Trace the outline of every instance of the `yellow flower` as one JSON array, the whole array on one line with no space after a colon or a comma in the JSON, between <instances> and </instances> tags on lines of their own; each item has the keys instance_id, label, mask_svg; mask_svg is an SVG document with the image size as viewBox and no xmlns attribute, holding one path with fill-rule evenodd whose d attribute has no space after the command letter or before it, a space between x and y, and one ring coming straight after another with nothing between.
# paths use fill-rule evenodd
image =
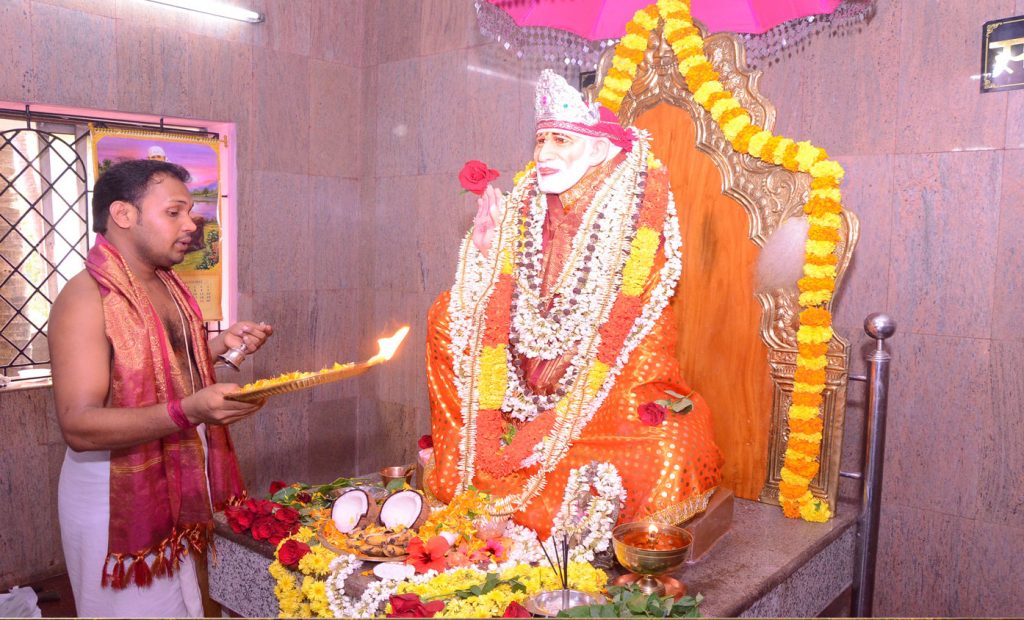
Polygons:
<instances>
[{"instance_id":1,"label":"yellow flower","mask_svg":"<svg viewBox=\"0 0 1024 620\"><path fill-rule=\"evenodd\" d=\"M805 243L805 251L816 256L828 256L834 252L836 245L834 242L824 241L809 240Z\"/></svg>"},{"instance_id":2,"label":"yellow flower","mask_svg":"<svg viewBox=\"0 0 1024 620\"><path fill-rule=\"evenodd\" d=\"M750 155L760 158L762 154L761 152L764 146L772 136L771 132L766 130L761 130L750 139L748 151Z\"/></svg>"},{"instance_id":3,"label":"yellow flower","mask_svg":"<svg viewBox=\"0 0 1024 620\"><path fill-rule=\"evenodd\" d=\"M650 31L657 27L658 23L658 18L650 15L645 8L638 11L634 14L632 20L646 30Z\"/></svg>"},{"instance_id":4,"label":"yellow flower","mask_svg":"<svg viewBox=\"0 0 1024 620\"><path fill-rule=\"evenodd\" d=\"M781 165L783 160L783 156L785 152L790 146L794 144L794 141L788 138L781 138L772 155L772 161L777 165Z\"/></svg>"},{"instance_id":5,"label":"yellow flower","mask_svg":"<svg viewBox=\"0 0 1024 620\"><path fill-rule=\"evenodd\" d=\"M809 434L805 433L791 432L790 434L790 438L802 441L817 443L820 443L822 439L822 434L821 432Z\"/></svg>"},{"instance_id":6,"label":"yellow flower","mask_svg":"<svg viewBox=\"0 0 1024 620\"><path fill-rule=\"evenodd\" d=\"M635 74L638 65L631 59L619 56L615 56L613 59L612 66L622 71L631 75Z\"/></svg>"},{"instance_id":7,"label":"yellow flower","mask_svg":"<svg viewBox=\"0 0 1024 620\"><path fill-rule=\"evenodd\" d=\"M629 49L641 51L646 51L648 44L648 39L634 34L628 34L622 38L621 43L624 46Z\"/></svg>"},{"instance_id":8,"label":"yellow flower","mask_svg":"<svg viewBox=\"0 0 1024 620\"><path fill-rule=\"evenodd\" d=\"M685 58L679 62L679 69L681 74L685 75L692 68L703 63L708 62L707 56L701 53Z\"/></svg>"},{"instance_id":9,"label":"yellow flower","mask_svg":"<svg viewBox=\"0 0 1024 620\"><path fill-rule=\"evenodd\" d=\"M693 93L694 100L703 107L710 96L714 93L723 91L723 87L720 81L716 80L712 80L705 83Z\"/></svg>"},{"instance_id":10,"label":"yellow flower","mask_svg":"<svg viewBox=\"0 0 1024 620\"><path fill-rule=\"evenodd\" d=\"M815 291L810 291L802 292L799 297L799 302L801 306L807 307L820 305L826 303L832 299L832 291L826 290L819 290Z\"/></svg>"},{"instance_id":11,"label":"yellow flower","mask_svg":"<svg viewBox=\"0 0 1024 620\"><path fill-rule=\"evenodd\" d=\"M833 265L821 265L805 264L804 269L804 273L807 277L816 278L827 278L836 279L836 267Z\"/></svg>"},{"instance_id":12,"label":"yellow flower","mask_svg":"<svg viewBox=\"0 0 1024 620\"><path fill-rule=\"evenodd\" d=\"M722 128L723 132L727 139L731 141L735 139L743 129L751 124L751 117L745 112L723 125Z\"/></svg>"},{"instance_id":13,"label":"yellow flower","mask_svg":"<svg viewBox=\"0 0 1024 620\"><path fill-rule=\"evenodd\" d=\"M799 382L794 382L794 392L803 392L813 394L821 394L824 390L824 384L811 384Z\"/></svg>"},{"instance_id":14,"label":"yellow flower","mask_svg":"<svg viewBox=\"0 0 1024 620\"><path fill-rule=\"evenodd\" d=\"M806 368L814 370L821 370L827 366L827 358L824 356L820 356L812 358L807 358L799 355L797 359L798 364Z\"/></svg>"},{"instance_id":15,"label":"yellow flower","mask_svg":"<svg viewBox=\"0 0 1024 620\"><path fill-rule=\"evenodd\" d=\"M784 466L779 474L782 480L790 484L804 486L809 485L810 480L791 471Z\"/></svg>"},{"instance_id":16,"label":"yellow flower","mask_svg":"<svg viewBox=\"0 0 1024 620\"><path fill-rule=\"evenodd\" d=\"M518 185L527 175L535 166L535 162L531 160L525 166L521 171L516 174L513 178L514 185Z\"/></svg>"},{"instance_id":17,"label":"yellow flower","mask_svg":"<svg viewBox=\"0 0 1024 620\"><path fill-rule=\"evenodd\" d=\"M502 344L492 347L484 347L480 356L479 408L484 409L500 409L504 399L505 392L507 388L507 345Z\"/></svg>"},{"instance_id":18,"label":"yellow flower","mask_svg":"<svg viewBox=\"0 0 1024 620\"><path fill-rule=\"evenodd\" d=\"M816 189L811 191L810 197L813 198L830 199L837 202L841 201L841 190L834 188L825 188L821 189Z\"/></svg>"},{"instance_id":19,"label":"yellow flower","mask_svg":"<svg viewBox=\"0 0 1024 620\"><path fill-rule=\"evenodd\" d=\"M657 248L660 243L660 236L658 232L648 227L641 227L637 231L632 243L629 257L623 269L623 279L621 293L628 296L638 296L642 293L654 263L654 258Z\"/></svg>"},{"instance_id":20,"label":"yellow flower","mask_svg":"<svg viewBox=\"0 0 1024 620\"><path fill-rule=\"evenodd\" d=\"M800 506L800 516L805 520L813 522L826 522L832 517L827 502L816 498L809 501L801 501Z\"/></svg>"},{"instance_id":21,"label":"yellow flower","mask_svg":"<svg viewBox=\"0 0 1024 620\"><path fill-rule=\"evenodd\" d=\"M331 561L338 556L322 545L316 545L311 548L310 552L305 555L300 559L298 567L301 572L305 575L314 575L327 576L330 572L329 566Z\"/></svg>"},{"instance_id":22,"label":"yellow flower","mask_svg":"<svg viewBox=\"0 0 1024 620\"><path fill-rule=\"evenodd\" d=\"M610 370L607 365L595 359L590 369L587 380L587 393L592 396L597 393L604 382Z\"/></svg>"},{"instance_id":23,"label":"yellow flower","mask_svg":"<svg viewBox=\"0 0 1024 620\"><path fill-rule=\"evenodd\" d=\"M844 170L837 162L830 160L825 160L814 164L810 170L811 177L823 177L828 176L835 177L837 181L841 180L845 174Z\"/></svg>"},{"instance_id":24,"label":"yellow flower","mask_svg":"<svg viewBox=\"0 0 1024 620\"><path fill-rule=\"evenodd\" d=\"M714 120L718 121L724 113L728 110L741 107L740 105L734 98L730 97L728 98L724 98L717 101L712 105L710 112Z\"/></svg>"},{"instance_id":25,"label":"yellow flower","mask_svg":"<svg viewBox=\"0 0 1024 620\"><path fill-rule=\"evenodd\" d=\"M819 155L823 153L823 149L813 146L810 142L804 141L797 144L798 148L796 157L800 170L805 172L809 171L813 164L817 162Z\"/></svg>"},{"instance_id":26,"label":"yellow flower","mask_svg":"<svg viewBox=\"0 0 1024 620\"><path fill-rule=\"evenodd\" d=\"M792 419L797 419L804 420L816 418L819 414L818 408L805 405L791 405L789 411L788 417Z\"/></svg>"},{"instance_id":27,"label":"yellow flower","mask_svg":"<svg viewBox=\"0 0 1024 620\"><path fill-rule=\"evenodd\" d=\"M813 226L820 226L834 228L840 228L842 220L840 215L835 213L826 213L819 215L812 215L808 217L808 222Z\"/></svg>"},{"instance_id":28,"label":"yellow flower","mask_svg":"<svg viewBox=\"0 0 1024 620\"><path fill-rule=\"evenodd\" d=\"M798 329L797 335L798 343L825 343L830 341L833 335L833 331L831 327L821 327L806 325L801 325Z\"/></svg>"}]
</instances>

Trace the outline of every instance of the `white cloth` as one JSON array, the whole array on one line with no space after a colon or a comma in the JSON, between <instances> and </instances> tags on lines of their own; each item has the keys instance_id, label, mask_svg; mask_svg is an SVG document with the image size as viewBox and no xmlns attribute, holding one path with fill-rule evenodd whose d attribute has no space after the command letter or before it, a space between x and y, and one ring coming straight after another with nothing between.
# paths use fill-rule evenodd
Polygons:
<instances>
[{"instance_id":1,"label":"white cloth","mask_svg":"<svg viewBox=\"0 0 1024 620\"><path fill-rule=\"evenodd\" d=\"M59 519L65 560L79 617L203 617L202 597L192 556L183 557L178 571L171 577L154 578L150 586L139 588L133 584L122 590L101 586L102 570L108 547L110 451L77 452L68 448L59 480L58 499ZM200 435L205 446L205 433L200 431Z\"/></svg>"}]
</instances>

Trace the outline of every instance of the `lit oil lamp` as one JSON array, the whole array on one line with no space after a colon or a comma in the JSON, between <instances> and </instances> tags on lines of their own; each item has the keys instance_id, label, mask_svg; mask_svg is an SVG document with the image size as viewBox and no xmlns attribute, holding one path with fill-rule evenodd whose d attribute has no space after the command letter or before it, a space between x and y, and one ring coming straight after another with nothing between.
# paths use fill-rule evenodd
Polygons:
<instances>
[{"instance_id":1,"label":"lit oil lamp","mask_svg":"<svg viewBox=\"0 0 1024 620\"><path fill-rule=\"evenodd\" d=\"M644 594L663 594L680 595L685 592L685 588L680 582L664 574L677 569L683 565L692 542L692 535L684 529L669 525L650 522L634 522L617 526L612 532L614 552L620 564L633 574L623 576L614 582L617 586L635 582Z\"/></svg>"}]
</instances>

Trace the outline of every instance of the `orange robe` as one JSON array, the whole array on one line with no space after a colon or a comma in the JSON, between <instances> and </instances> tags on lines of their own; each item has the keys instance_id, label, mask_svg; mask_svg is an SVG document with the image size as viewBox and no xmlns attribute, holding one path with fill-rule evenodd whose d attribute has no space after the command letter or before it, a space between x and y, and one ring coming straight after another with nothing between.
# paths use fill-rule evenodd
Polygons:
<instances>
[{"instance_id":1,"label":"orange robe","mask_svg":"<svg viewBox=\"0 0 1024 620\"><path fill-rule=\"evenodd\" d=\"M626 522L649 517L676 524L703 510L712 491L721 482L721 455L714 442L709 408L697 392L690 395L695 407L687 414L668 413L661 424L645 425L637 415L640 405L667 397L665 389L688 395L692 390L681 380L675 354L676 328L670 305L658 317L655 326L630 355L608 396L557 467L547 477L547 484L538 496L511 517L545 537L560 506L570 470L595 461L615 464L628 494L619 521ZM450 501L459 485L459 441L463 422L453 369L449 323L449 290L437 299L428 313L427 370L432 416L434 463L426 481L430 490L442 503ZM553 274L560 273L581 213L594 191L583 191L571 197L563 196L569 213L551 212L562 207L558 200L549 200L549 217L545 220L544 265L544 291ZM477 466L473 483L478 489L500 497L518 492L539 466L535 465L499 475ZM561 375L567 364L565 357L548 362L526 359L524 366L531 389L543 394ZM667 196L666 174L650 174L647 199ZM665 256L660 248L643 297L645 303L659 276ZM592 190L605 177L602 170L581 180ZM528 434L530 424L545 425L543 412L536 420L521 425L520 434ZM545 373L545 365L555 370Z\"/></svg>"}]
</instances>

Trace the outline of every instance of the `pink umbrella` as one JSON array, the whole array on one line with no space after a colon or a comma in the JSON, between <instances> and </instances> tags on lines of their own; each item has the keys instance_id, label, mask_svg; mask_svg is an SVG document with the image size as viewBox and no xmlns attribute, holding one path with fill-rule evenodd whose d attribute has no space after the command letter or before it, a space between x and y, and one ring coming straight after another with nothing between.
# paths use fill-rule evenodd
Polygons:
<instances>
[{"instance_id":1,"label":"pink umbrella","mask_svg":"<svg viewBox=\"0 0 1024 620\"><path fill-rule=\"evenodd\" d=\"M625 25L636 11L649 5L654 0L486 0L505 11L520 27L545 27L569 31L589 40L616 39L624 35ZM838 7L842 0L692 0L692 14L711 32L763 33L784 22L803 17L830 13Z\"/></svg>"}]
</instances>

